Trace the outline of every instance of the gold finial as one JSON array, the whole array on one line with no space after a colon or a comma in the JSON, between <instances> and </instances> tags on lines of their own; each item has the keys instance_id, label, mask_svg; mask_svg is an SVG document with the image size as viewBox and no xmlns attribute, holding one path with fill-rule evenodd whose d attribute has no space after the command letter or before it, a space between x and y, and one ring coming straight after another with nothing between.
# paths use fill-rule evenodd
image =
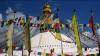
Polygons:
<instances>
[{"instance_id":1,"label":"gold finial","mask_svg":"<svg viewBox=\"0 0 100 56\"><path fill-rule=\"evenodd\" d=\"M48 3L44 5L43 9L43 13L51 14L51 8L49 4Z\"/></svg>"}]
</instances>

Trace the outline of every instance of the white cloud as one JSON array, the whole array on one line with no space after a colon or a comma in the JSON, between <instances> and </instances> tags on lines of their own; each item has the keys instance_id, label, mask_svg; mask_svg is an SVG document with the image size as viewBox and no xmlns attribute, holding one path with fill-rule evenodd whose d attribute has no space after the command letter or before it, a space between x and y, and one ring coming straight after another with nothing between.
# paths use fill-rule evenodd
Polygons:
<instances>
[{"instance_id":1,"label":"white cloud","mask_svg":"<svg viewBox=\"0 0 100 56\"><path fill-rule=\"evenodd\" d=\"M12 19L14 19L14 15L15 17L16 18L21 17L25 17L25 15L21 12L17 11L19 12L13 13L13 10L10 8L6 10L7 15L6 18L7 20Z\"/></svg>"},{"instance_id":2,"label":"white cloud","mask_svg":"<svg viewBox=\"0 0 100 56\"><path fill-rule=\"evenodd\" d=\"M0 22L2 19L2 14L0 14Z\"/></svg>"},{"instance_id":3,"label":"white cloud","mask_svg":"<svg viewBox=\"0 0 100 56\"><path fill-rule=\"evenodd\" d=\"M67 23L71 23L71 20L69 19L67 19Z\"/></svg>"},{"instance_id":4,"label":"white cloud","mask_svg":"<svg viewBox=\"0 0 100 56\"><path fill-rule=\"evenodd\" d=\"M6 14L12 13L13 12L12 8L8 8L6 11Z\"/></svg>"},{"instance_id":5,"label":"white cloud","mask_svg":"<svg viewBox=\"0 0 100 56\"><path fill-rule=\"evenodd\" d=\"M100 29L98 29L97 32L100 36Z\"/></svg>"}]
</instances>

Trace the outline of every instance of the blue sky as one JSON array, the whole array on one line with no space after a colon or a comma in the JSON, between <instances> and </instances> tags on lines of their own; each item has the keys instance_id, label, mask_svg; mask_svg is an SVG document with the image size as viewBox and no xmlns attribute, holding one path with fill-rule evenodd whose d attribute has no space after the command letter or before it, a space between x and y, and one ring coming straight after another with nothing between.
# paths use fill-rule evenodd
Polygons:
<instances>
[{"instance_id":1,"label":"blue sky","mask_svg":"<svg viewBox=\"0 0 100 56\"><path fill-rule=\"evenodd\" d=\"M88 21L90 17L91 14L90 11L92 8L94 12L94 19L95 23L100 23L100 6L99 8L100 4L100 1L98 0L48 0L51 5L51 6L54 11L54 7L58 6L60 8L59 15L60 19L66 21L64 20L70 19L71 19L71 18L73 14L73 9L76 9L77 11L78 22L81 23L85 23L83 24L88 23ZM4 13L2 14L5 15L5 12L8 7L10 7L14 9L16 8L17 11L20 11L26 14L33 15L34 16L38 16L42 15L42 8L44 4L47 0L0 0L0 13Z\"/></svg>"}]
</instances>

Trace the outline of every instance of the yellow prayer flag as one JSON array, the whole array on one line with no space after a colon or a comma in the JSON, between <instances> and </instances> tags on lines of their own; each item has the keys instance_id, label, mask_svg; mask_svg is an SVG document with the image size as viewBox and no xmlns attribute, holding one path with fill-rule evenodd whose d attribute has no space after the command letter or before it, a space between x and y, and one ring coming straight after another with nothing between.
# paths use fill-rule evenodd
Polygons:
<instances>
[{"instance_id":1,"label":"yellow prayer flag","mask_svg":"<svg viewBox=\"0 0 100 56\"><path fill-rule=\"evenodd\" d=\"M63 56L65 56L63 52L62 55Z\"/></svg>"},{"instance_id":2,"label":"yellow prayer flag","mask_svg":"<svg viewBox=\"0 0 100 56\"><path fill-rule=\"evenodd\" d=\"M63 24L61 24L62 29L65 30L65 25Z\"/></svg>"},{"instance_id":3,"label":"yellow prayer flag","mask_svg":"<svg viewBox=\"0 0 100 56\"><path fill-rule=\"evenodd\" d=\"M60 30L60 22L58 17L56 20L55 28L56 36L55 35L56 39L61 40L62 40Z\"/></svg>"},{"instance_id":4,"label":"yellow prayer flag","mask_svg":"<svg viewBox=\"0 0 100 56\"><path fill-rule=\"evenodd\" d=\"M60 32L56 32L56 39L61 40L62 38L61 37L61 33Z\"/></svg>"},{"instance_id":5,"label":"yellow prayer flag","mask_svg":"<svg viewBox=\"0 0 100 56\"><path fill-rule=\"evenodd\" d=\"M77 50L80 55L83 55L82 50L82 46L81 45L79 33L78 28L78 24L76 15L75 14L72 18L72 25L75 36L75 38L77 46Z\"/></svg>"},{"instance_id":6,"label":"yellow prayer flag","mask_svg":"<svg viewBox=\"0 0 100 56\"><path fill-rule=\"evenodd\" d=\"M94 54L94 56L97 56L97 54Z\"/></svg>"},{"instance_id":7,"label":"yellow prayer flag","mask_svg":"<svg viewBox=\"0 0 100 56\"><path fill-rule=\"evenodd\" d=\"M13 24L12 22L9 26L7 34L7 45L8 49L7 52L9 56L12 56L13 48L12 47L12 43L13 31Z\"/></svg>"},{"instance_id":8,"label":"yellow prayer flag","mask_svg":"<svg viewBox=\"0 0 100 56\"><path fill-rule=\"evenodd\" d=\"M24 40L25 48L26 50L30 50L31 49L30 38L30 24L29 17L27 15L26 21L24 34Z\"/></svg>"},{"instance_id":9,"label":"yellow prayer flag","mask_svg":"<svg viewBox=\"0 0 100 56\"><path fill-rule=\"evenodd\" d=\"M45 49L42 54L42 56L46 56Z\"/></svg>"},{"instance_id":10,"label":"yellow prayer flag","mask_svg":"<svg viewBox=\"0 0 100 56\"><path fill-rule=\"evenodd\" d=\"M61 24L62 28L64 28L66 26L63 24Z\"/></svg>"}]
</instances>

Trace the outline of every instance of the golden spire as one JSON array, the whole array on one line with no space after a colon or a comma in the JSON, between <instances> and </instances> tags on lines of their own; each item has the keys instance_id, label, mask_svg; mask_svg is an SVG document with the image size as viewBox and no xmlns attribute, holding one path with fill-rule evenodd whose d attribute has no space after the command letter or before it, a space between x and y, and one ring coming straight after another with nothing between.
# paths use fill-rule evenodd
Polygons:
<instances>
[{"instance_id":1,"label":"golden spire","mask_svg":"<svg viewBox=\"0 0 100 56\"><path fill-rule=\"evenodd\" d=\"M51 11L51 8L49 4L47 3L46 3L43 8L43 13L49 14L53 13Z\"/></svg>"}]
</instances>

